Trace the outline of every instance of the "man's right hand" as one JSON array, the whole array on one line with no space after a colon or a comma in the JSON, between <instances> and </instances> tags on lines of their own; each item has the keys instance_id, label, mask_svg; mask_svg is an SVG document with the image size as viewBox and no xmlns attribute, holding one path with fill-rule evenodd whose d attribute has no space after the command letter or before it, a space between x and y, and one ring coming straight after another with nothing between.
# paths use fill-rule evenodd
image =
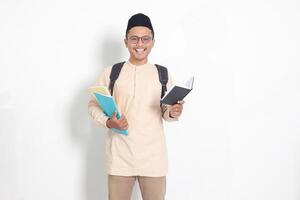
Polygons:
<instances>
[{"instance_id":1,"label":"man's right hand","mask_svg":"<svg viewBox=\"0 0 300 200\"><path fill-rule=\"evenodd\" d=\"M117 119L117 112L115 112L111 118L107 120L106 125L109 128L115 128L121 130L127 130L128 128L128 123L126 118L123 114L122 117L119 119Z\"/></svg>"}]
</instances>

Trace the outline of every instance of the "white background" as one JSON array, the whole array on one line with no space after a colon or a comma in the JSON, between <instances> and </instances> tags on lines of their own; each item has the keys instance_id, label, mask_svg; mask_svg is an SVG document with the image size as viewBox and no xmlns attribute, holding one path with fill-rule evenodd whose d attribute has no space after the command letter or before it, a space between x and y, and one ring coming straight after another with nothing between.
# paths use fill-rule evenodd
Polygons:
<instances>
[{"instance_id":1,"label":"white background","mask_svg":"<svg viewBox=\"0 0 300 200\"><path fill-rule=\"evenodd\" d=\"M195 74L194 90L186 99L185 109L180 121L166 124L166 131L170 165L167 183L167 200L300 200L300 194L300 36L300 2L296 0L206 1L136 1L82 1L60 0L45 1L31 0L0 0L0 192L0 200L105 200L107 194L104 161L104 144L105 130L96 128L87 113L88 92L87 87L95 83L104 67L129 58L123 42L127 21L130 16L140 11L150 16L156 33L156 43L149 61L167 66L176 82L181 82ZM133 196L134 200L140 199L139 191L136 186Z\"/></svg>"}]
</instances>

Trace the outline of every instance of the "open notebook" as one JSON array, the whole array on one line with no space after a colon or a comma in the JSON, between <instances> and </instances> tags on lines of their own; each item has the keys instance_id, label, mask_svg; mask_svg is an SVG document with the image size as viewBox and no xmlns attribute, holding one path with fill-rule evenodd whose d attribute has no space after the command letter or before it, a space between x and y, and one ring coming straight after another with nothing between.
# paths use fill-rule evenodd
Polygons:
<instances>
[{"instance_id":1,"label":"open notebook","mask_svg":"<svg viewBox=\"0 0 300 200\"><path fill-rule=\"evenodd\" d=\"M161 100L161 103L166 104L173 105L177 103L179 101L184 99L189 92L193 89L194 77L194 76L190 78L189 78L184 85L174 85L166 92L164 96Z\"/></svg>"}]
</instances>

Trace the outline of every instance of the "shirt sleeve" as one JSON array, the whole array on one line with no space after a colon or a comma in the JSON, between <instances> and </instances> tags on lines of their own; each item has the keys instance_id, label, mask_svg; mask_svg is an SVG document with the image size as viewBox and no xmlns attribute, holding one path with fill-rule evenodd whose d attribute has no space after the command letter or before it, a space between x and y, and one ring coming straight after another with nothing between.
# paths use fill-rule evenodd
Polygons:
<instances>
[{"instance_id":1,"label":"shirt sleeve","mask_svg":"<svg viewBox=\"0 0 300 200\"><path fill-rule=\"evenodd\" d=\"M161 106L162 116L164 120L169 122L174 121L178 121L179 119L179 117L174 117L174 118L170 116L170 111L171 105L163 104ZM173 83L172 78L169 72L168 73L168 77L167 90L168 90L172 87Z\"/></svg>"},{"instance_id":2,"label":"shirt sleeve","mask_svg":"<svg viewBox=\"0 0 300 200\"><path fill-rule=\"evenodd\" d=\"M106 123L109 118L103 111L99 106L97 101L94 96L92 96L88 104L88 112L91 117L98 127L104 127L108 128L106 125ZM108 67L104 69L101 74L97 84L95 85L99 85L108 87L109 81L109 76L111 69L111 67Z\"/></svg>"}]
</instances>

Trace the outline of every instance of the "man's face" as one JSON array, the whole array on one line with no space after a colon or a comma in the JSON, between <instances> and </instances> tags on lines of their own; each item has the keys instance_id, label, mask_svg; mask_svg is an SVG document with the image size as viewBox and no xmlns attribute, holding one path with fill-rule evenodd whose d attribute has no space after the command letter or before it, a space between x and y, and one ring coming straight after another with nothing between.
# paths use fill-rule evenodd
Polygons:
<instances>
[{"instance_id":1,"label":"man's face","mask_svg":"<svg viewBox=\"0 0 300 200\"><path fill-rule=\"evenodd\" d=\"M128 49L130 54L130 58L132 61L139 62L147 61L148 56L150 53L154 45L154 41L151 30L146 27L141 26L137 26L130 29L127 35L127 38L124 39L125 44Z\"/></svg>"}]
</instances>

